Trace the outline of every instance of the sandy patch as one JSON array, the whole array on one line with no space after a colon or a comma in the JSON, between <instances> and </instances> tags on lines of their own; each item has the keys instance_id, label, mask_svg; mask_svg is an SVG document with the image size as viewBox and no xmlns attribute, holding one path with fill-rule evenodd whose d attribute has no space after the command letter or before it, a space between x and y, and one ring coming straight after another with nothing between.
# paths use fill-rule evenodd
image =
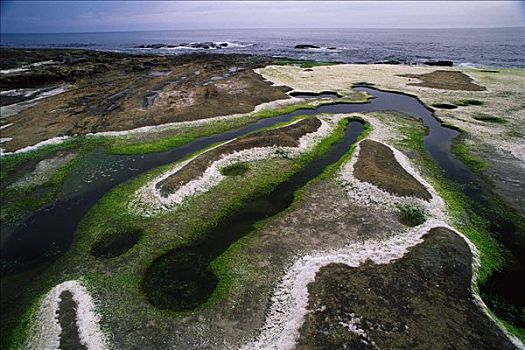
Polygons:
<instances>
[{"instance_id":1,"label":"sandy patch","mask_svg":"<svg viewBox=\"0 0 525 350\"><path fill-rule=\"evenodd\" d=\"M441 70L437 70L430 73L422 74L408 74L402 75L403 77L414 78L420 81L411 83L408 85L427 87L436 89L449 90L481 91L486 91L485 87L473 83L471 77L459 71Z\"/></svg>"},{"instance_id":2,"label":"sandy patch","mask_svg":"<svg viewBox=\"0 0 525 350\"><path fill-rule=\"evenodd\" d=\"M400 197L415 197L426 200L430 199L430 195L424 186L423 186L401 167L394 156L393 151L388 147L378 142L368 139L359 143L359 155L353 169L353 175L362 182L367 182L374 185L379 188Z\"/></svg>"}]
</instances>

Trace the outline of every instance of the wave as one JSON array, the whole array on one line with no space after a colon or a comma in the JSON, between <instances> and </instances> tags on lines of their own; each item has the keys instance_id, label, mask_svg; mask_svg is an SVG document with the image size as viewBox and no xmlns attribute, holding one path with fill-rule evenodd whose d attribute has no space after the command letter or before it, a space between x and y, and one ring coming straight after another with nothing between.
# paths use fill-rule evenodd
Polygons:
<instances>
[{"instance_id":1,"label":"wave","mask_svg":"<svg viewBox=\"0 0 525 350\"><path fill-rule=\"evenodd\" d=\"M235 41L210 41L208 42L195 42L175 44L165 44L161 43L151 44L144 44L133 47L136 49L159 49L182 50L213 50L222 49L241 48L253 46L255 45L252 43L243 43Z\"/></svg>"},{"instance_id":2,"label":"wave","mask_svg":"<svg viewBox=\"0 0 525 350\"><path fill-rule=\"evenodd\" d=\"M456 65L460 67L471 68L477 68L482 67L482 65L473 63L471 62L461 62Z\"/></svg>"}]
</instances>

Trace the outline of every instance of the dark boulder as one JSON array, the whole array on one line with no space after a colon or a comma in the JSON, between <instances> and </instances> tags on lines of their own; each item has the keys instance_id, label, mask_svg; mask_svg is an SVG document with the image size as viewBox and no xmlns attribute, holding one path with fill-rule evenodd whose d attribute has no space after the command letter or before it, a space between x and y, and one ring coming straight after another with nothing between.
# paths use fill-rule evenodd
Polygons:
<instances>
[{"instance_id":1,"label":"dark boulder","mask_svg":"<svg viewBox=\"0 0 525 350\"><path fill-rule=\"evenodd\" d=\"M136 48L154 49L158 49L166 47L166 45L162 44L148 44L144 45L140 45Z\"/></svg>"},{"instance_id":2,"label":"dark boulder","mask_svg":"<svg viewBox=\"0 0 525 350\"><path fill-rule=\"evenodd\" d=\"M386 61L381 61L376 63L379 64L385 64L398 65L403 63L397 60L388 60Z\"/></svg>"},{"instance_id":3,"label":"dark boulder","mask_svg":"<svg viewBox=\"0 0 525 350\"><path fill-rule=\"evenodd\" d=\"M189 44L189 46L194 48L209 49L218 49L223 47L222 45L214 43L215 42L199 42L197 43L193 43Z\"/></svg>"},{"instance_id":4,"label":"dark boulder","mask_svg":"<svg viewBox=\"0 0 525 350\"><path fill-rule=\"evenodd\" d=\"M319 49L320 47L315 45L305 44L299 44L295 46L295 49Z\"/></svg>"},{"instance_id":5,"label":"dark boulder","mask_svg":"<svg viewBox=\"0 0 525 350\"><path fill-rule=\"evenodd\" d=\"M446 66L451 67L453 66L453 62L448 60L441 60L437 61L427 61L422 63L429 66Z\"/></svg>"}]
</instances>

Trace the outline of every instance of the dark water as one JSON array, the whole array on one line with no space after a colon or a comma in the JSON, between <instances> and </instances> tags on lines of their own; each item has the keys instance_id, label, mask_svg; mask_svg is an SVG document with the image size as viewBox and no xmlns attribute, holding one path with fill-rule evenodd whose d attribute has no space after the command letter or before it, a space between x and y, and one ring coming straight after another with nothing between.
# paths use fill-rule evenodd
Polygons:
<instances>
[{"instance_id":1,"label":"dark water","mask_svg":"<svg viewBox=\"0 0 525 350\"><path fill-rule=\"evenodd\" d=\"M100 258L110 258L115 257L121 255L127 251L137 243L140 239L142 235L142 231L138 229L129 229L118 234L96 243L93 247L91 253L94 256Z\"/></svg>"},{"instance_id":2,"label":"dark water","mask_svg":"<svg viewBox=\"0 0 525 350\"><path fill-rule=\"evenodd\" d=\"M218 142L226 141L244 134L287 121L296 116L306 112L301 110L288 114L272 118L263 119L244 127L221 134L201 138L188 144L166 152L149 154L137 156L125 156L105 154L101 149L88 156L87 163L92 163L94 171L90 173L73 171L72 179L67 179L65 187L75 187L75 193L69 194L68 197L38 211L21 225L4 244L0 251L1 270L3 275L22 272L32 268L46 261L55 260L64 253L73 241L75 231L80 221L92 206L105 194L115 186L151 169L177 161L195 152Z\"/></svg>"},{"instance_id":3,"label":"dark water","mask_svg":"<svg viewBox=\"0 0 525 350\"><path fill-rule=\"evenodd\" d=\"M338 94L338 93L334 92L330 92L328 91L319 93L303 92L302 92L293 91L289 93L289 95L298 98L304 98L302 99L311 98L336 98L343 97Z\"/></svg>"},{"instance_id":4,"label":"dark water","mask_svg":"<svg viewBox=\"0 0 525 350\"><path fill-rule=\"evenodd\" d=\"M180 160L188 155L217 142L229 140L240 135L279 123L300 115L314 115L320 113L345 113L395 110L422 120L430 128L430 133L425 139L425 146L433 158L446 172L451 178L466 179L470 173L461 163L453 158L449 151L451 139L458 135L457 131L442 127L432 115L417 99L402 94L380 91L365 87L357 87L357 91L365 91L376 97L368 103L351 104L341 103L321 106L315 109L298 110L292 113L261 120L248 126L221 134L199 139L189 144L166 152L149 154L138 156L126 156L108 155L99 150L87 160L89 167L95 170L92 174L78 171L64 186L75 188L75 192L66 198L40 210L22 224L3 245L0 252L3 274L7 274L25 271L45 261L53 261L63 254L72 243L77 225L92 206L106 193L116 185L153 168ZM81 178L75 180L75 176Z\"/></svg>"},{"instance_id":5,"label":"dark water","mask_svg":"<svg viewBox=\"0 0 525 350\"><path fill-rule=\"evenodd\" d=\"M188 246L181 247L157 259L148 270L144 280L143 287L151 303L161 309L169 309L177 311L190 310L205 302L213 292L217 284L217 279L209 267L210 263L224 252L233 243L253 230L257 222L278 214L290 206L294 198L294 193L308 182L321 174L327 166L336 162L348 151L364 128L360 122L353 121L346 127L345 134L342 140L333 144L324 155L310 162L298 172L272 190L269 194L260 196L252 200L232 215L228 217L202 239Z\"/></svg>"},{"instance_id":6,"label":"dark water","mask_svg":"<svg viewBox=\"0 0 525 350\"><path fill-rule=\"evenodd\" d=\"M460 162L453 157L450 152L451 140L459 134L457 131L443 127L439 123L420 101L415 98L401 94L381 91L366 87L360 87L355 90L365 91L376 97L368 103L358 104L347 104L343 103L321 106L313 110L302 110L272 118L264 119L245 127L221 134L199 139L187 145L166 152L139 156L118 156L101 154L106 163L105 168L92 175L83 188L79 187L77 194L55 203L39 211L21 225L5 243L0 252L2 264L2 277L29 271L54 261L63 254L73 242L75 231L80 221L88 211L101 197L115 186L153 168L179 160L194 152L217 142L223 141L288 120L298 115L314 115L320 113L348 113L393 110L421 119L430 131L424 140L425 149L442 170L447 178L461 184L463 192L476 202L478 207L491 208L490 196L486 187ZM510 223L501 218L498 213L489 210L482 213L488 215L492 231L497 239L509 249L517 261L514 273L518 275L520 279L510 279L501 277L496 281L497 291L524 290L525 286L523 246L518 244L521 233ZM21 293L30 284L31 280L19 281L14 285L3 284L3 288L17 289ZM514 300L513 296L509 294L507 301ZM523 292L519 302L523 304Z\"/></svg>"},{"instance_id":7,"label":"dark water","mask_svg":"<svg viewBox=\"0 0 525 350\"><path fill-rule=\"evenodd\" d=\"M53 34L1 34L1 46L19 47L62 48L78 48L130 52L164 54L174 54L206 51L255 54L313 60L334 61L349 63L365 62L369 63L392 60L410 63L424 62L428 60L451 60L460 65L511 67L525 66L523 55L525 51L525 27L515 28L454 29L264 29L136 32ZM135 48L141 45L155 44L174 45L199 42L226 43L228 46L217 49L201 49L182 47L151 49L143 49ZM311 44L321 47L318 49L293 49L298 44Z\"/></svg>"}]
</instances>

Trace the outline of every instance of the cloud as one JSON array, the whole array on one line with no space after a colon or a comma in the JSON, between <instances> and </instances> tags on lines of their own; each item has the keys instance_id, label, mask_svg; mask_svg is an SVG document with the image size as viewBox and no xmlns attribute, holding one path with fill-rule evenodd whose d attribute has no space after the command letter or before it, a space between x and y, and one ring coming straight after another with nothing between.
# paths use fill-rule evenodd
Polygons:
<instances>
[{"instance_id":1,"label":"cloud","mask_svg":"<svg viewBox=\"0 0 525 350\"><path fill-rule=\"evenodd\" d=\"M92 1L24 2L2 1L2 32L62 32L191 29L268 28L355 28L478 27L521 26L525 24L524 6L520 2L492 1L466 1L448 2L426 1L355 1L304 1L228 1L224 2L208 1L142 1L120 2L106 1L102 2Z\"/></svg>"}]
</instances>

